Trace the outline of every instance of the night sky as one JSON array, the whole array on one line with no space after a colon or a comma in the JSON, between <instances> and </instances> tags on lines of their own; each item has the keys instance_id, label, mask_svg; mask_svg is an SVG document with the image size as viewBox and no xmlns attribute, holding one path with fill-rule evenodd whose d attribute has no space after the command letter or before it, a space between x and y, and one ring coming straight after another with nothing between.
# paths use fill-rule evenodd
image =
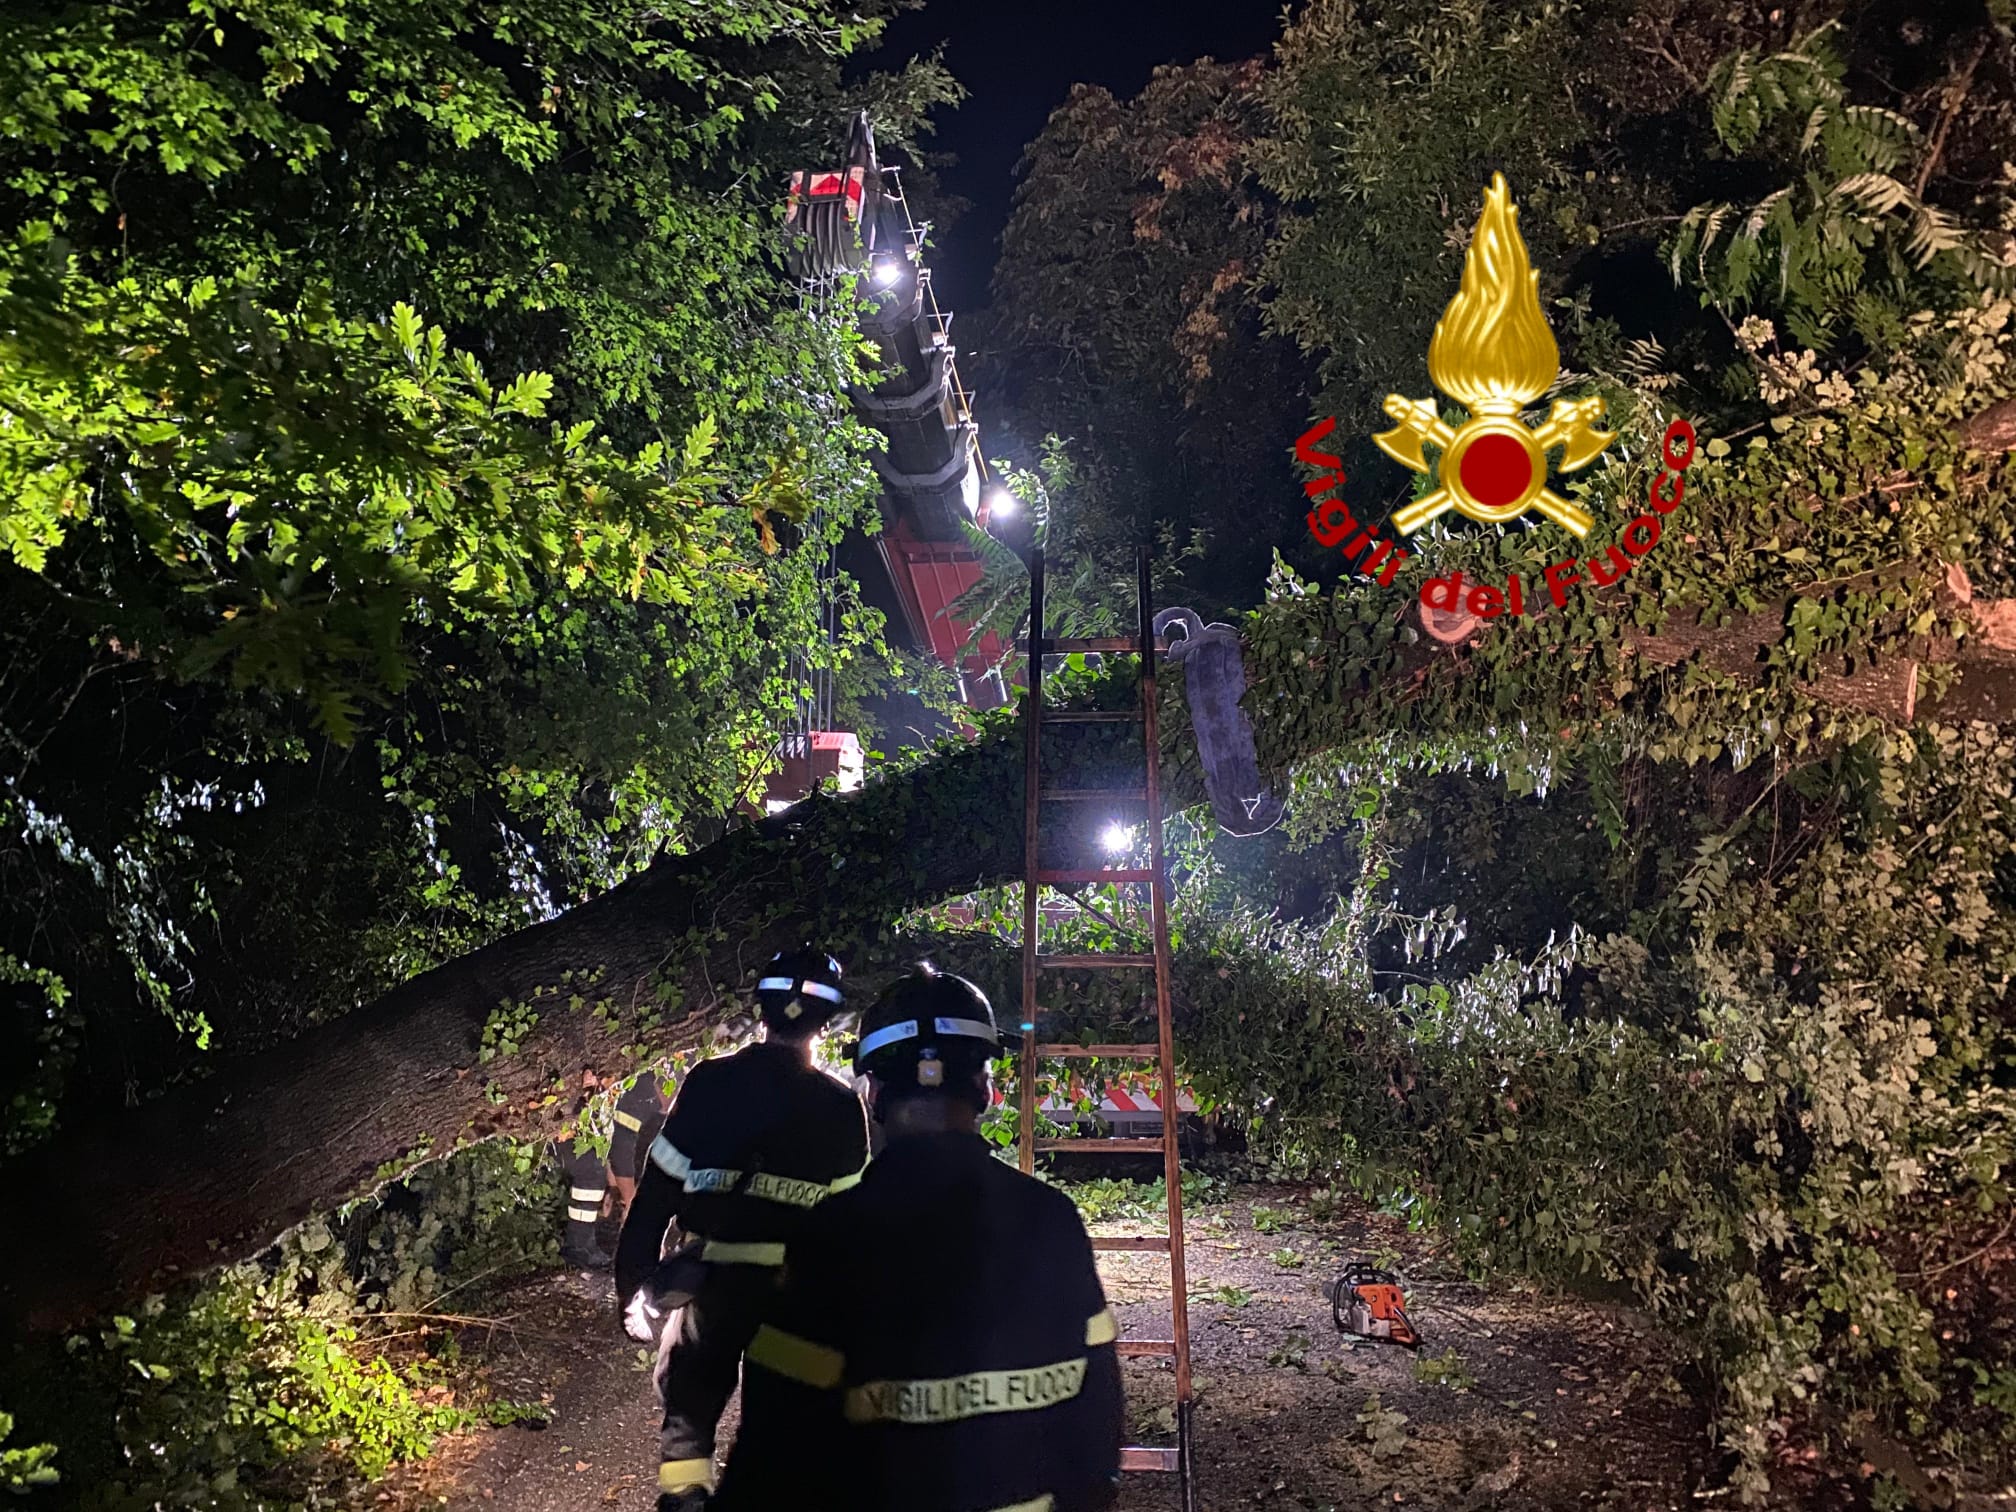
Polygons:
<instances>
[{"instance_id":1,"label":"night sky","mask_svg":"<svg viewBox=\"0 0 2016 1512\"><path fill-rule=\"evenodd\" d=\"M958 164L941 175L946 191L970 201L973 207L948 230L934 235L933 271L940 300L953 310L981 307L1011 202L1019 156L1075 82L1102 84L1124 100L1140 90L1157 64L1191 62L1204 55L1229 61L1262 54L1280 34L1282 6L1274 0L988 0L929 0L923 9L896 18L875 61L879 66L944 45L944 61L970 94L957 110L942 111L932 148L957 154Z\"/></svg>"}]
</instances>

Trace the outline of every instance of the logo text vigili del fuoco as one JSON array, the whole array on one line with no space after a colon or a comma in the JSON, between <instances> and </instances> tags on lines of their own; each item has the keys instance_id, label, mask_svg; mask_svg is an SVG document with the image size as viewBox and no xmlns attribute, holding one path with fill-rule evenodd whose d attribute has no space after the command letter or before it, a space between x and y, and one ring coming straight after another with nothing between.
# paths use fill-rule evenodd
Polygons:
<instances>
[{"instance_id":1,"label":"logo text vigili del fuoco","mask_svg":"<svg viewBox=\"0 0 2016 1512\"><path fill-rule=\"evenodd\" d=\"M1431 399L1390 394L1383 407L1396 426L1372 438L1383 451L1436 486L1393 513L1388 525L1403 538L1451 511L1486 524L1501 524L1533 511L1582 539L1595 522L1585 509L1549 487L1548 453L1559 448L1561 473L1587 468L1616 437L1598 428L1604 417L1601 397L1555 401L1545 422L1529 427L1520 412L1544 395L1559 373L1559 350L1540 307L1537 284L1503 174L1494 176L1466 253L1460 288L1437 323L1428 351L1428 374L1436 389L1465 408L1469 417L1452 427ZM1572 557L1548 567L1542 575L1553 603L1563 606L1568 585L1610 586L1659 540L1662 519L1684 496L1683 473L1695 453L1695 428L1678 419L1667 430L1647 510L1626 527L1620 543L1581 564ZM1297 438L1296 457L1326 473L1304 485L1315 505L1306 517L1313 537L1323 546L1340 548L1358 571L1387 585L1410 554L1354 518L1342 495L1341 457L1314 449L1337 425L1328 417ZM1422 601L1435 609L1466 610L1481 618L1524 613L1524 588L1515 575L1502 589L1477 584L1464 596L1460 573L1423 583Z\"/></svg>"}]
</instances>

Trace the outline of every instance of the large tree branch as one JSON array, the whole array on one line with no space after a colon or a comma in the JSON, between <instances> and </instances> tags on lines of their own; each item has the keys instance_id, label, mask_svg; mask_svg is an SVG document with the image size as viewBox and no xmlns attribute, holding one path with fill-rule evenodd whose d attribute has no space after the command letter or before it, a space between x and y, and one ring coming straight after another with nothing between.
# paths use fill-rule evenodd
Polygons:
<instances>
[{"instance_id":1,"label":"large tree branch","mask_svg":"<svg viewBox=\"0 0 2016 1512\"><path fill-rule=\"evenodd\" d=\"M2016 396L1999 402L1969 419L1959 427L1956 436L1963 447L1989 453L2004 453L2016 448Z\"/></svg>"},{"instance_id":2,"label":"large tree branch","mask_svg":"<svg viewBox=\"0 0 2016 1512\"><path fill-rule=\"evenodd\" d=\"M1019 766L1002 735L932 764L928 776L885 783L847 800L816 800L761 826L737 832L693 855L668 859L597 899L438 968L352 1014L12 1163L0 1203L0 1315L37 1329L62 1327L134 1295L252 1252L312 1212L374 1188L384 1168L414 1153L500 1132L546 1133L572 1112L572 1097L552 1098L556 1085L579 1086L582 1070L621 1068L620 1045L643 1037L636 1012L650 1012L661 976L680 992L691 1035L711 1021L703 1011L790 937L872 937L890 922L890 899L928 900L1006 877L1019 866ZM540 1011L539 1027L515 1053L478 1063L485 1020L507 1000ZM954 837L945 810L918 805L920 791L958 809L964 821ZM605 999L624 1017L620 1030L589 1009Z\"/></svg>"},{"instance_id":3,"label":"large tree branch","mask_svg":"<svg viewBox=\"0 0 2016 1512\"><path fill-rule=\"evenodd\" d=\"M431 971L378 1000L288 1043L64 1137L8 1166L0 1203L0 1321L37 1331L66 1327L133 1297L251 1254L309 1214L374 1190L400 1163L493 1134L548 1135L571 1116L584 1070L605 1076L623 1069L625 1043L689 1044L714 1023L713 1012L773 950L807 939L873 948L902 910L1010 879L1022 869L1020 726L1005 721L923 767L843 798L817 798L688 856L668 858L601 897ZM1046 780L1094 786L1139 763L1138 726L1066 725L1046 737ZM535 1011L539 1021L514 1053L480 1061L485 1022L505 1003ZM1172 805L1203 796L1193 757L1163 763ZM1051 865L1098 866L1090 840L1062 834ZM1173 700L1164 727L1170 750L1188 747L1187 729ZM649 1025L662 985L674 995L673 1025Z\"/></svg>"},{"instance_id":4,"label":"large tree branch","mask_svg":"<svg viewBox=\"0 0 2016 1512\"><path fill-rule=\"evenodd\" d=\"M0 1201L0 1225L13 1239L0 1254L0 1318L37 1328L63 1327L133 1296L252 1253L310 1213L372 1190L396 1162L494 1133L547 1134L572 1111L555 1090L622 1067L621 1045L646 1036L632 1010L650 1011L661 981L675 988L687 1014L682 1025L649 1031L659 1043L695 1037L724 991L733 991L768 952L794 939L877 941L899 912L1020 874L1021 778L1019 727L999 722L968 746L844 800L817 800L687 857L671 858L600 898L441 967L342 1019L12 1163ZM1921 694L1917 659L1827 674L1806 689L1817 698L1907 721L1932 717L2016 721L2016 639L1988 632L2012 616L1972 599L1963 573L1947 577L1947 604L1984 628L1959 645L1930 639L1923 652L1959 660L1959 680L1934 709ZM1269 760L1284 765L1320 754L1309 742L1404 734L1408 705L1363 698L1375 675L1369 666L1346 665L1333 685L1344 718L1276 727L1267 714L1280 698L1307 704L1317 661L1342 653L1321 634L1276 667L1257 667L1251 708ZM1656 634L1628 633L1636 653L1662 664L1695 657L1735 675L1759 675L1787 624L1783 607L1710 628L1676 615ZM1068 786L1114 785L1138 759L1118 725L1059 726L1045 780ZM1479 675L1482 663L1463 648L1424 638L1380 658L1387 688ZM1173 806L1203 797L1181 700L1165 697L1165 789ZM486 1019L507 1001L539 1011L539 1024L516 1053L483 1063L478 1055ZM567 1004L575 993L622 1010L622 1028Z\"/></svg>"},{"instance_id":5,"label":"large tree branch","mask_svg":"<svg viewBox=\"0 0 2016 1512\"><path fill-rule=\"evenodd\" d=\"M1919 720L2007 722L2016 718L2016 600L1975 599L1965 570L1949 564L1938 581L1934 596L1941 611L1967 622L1971 635L1957 643L1945 636L1914 637L1910 655L1892 655L1854 665L1843 662L1819 669L1803 690L1817 701L1873 714L1903 725ZM1654 632L1626 623L1623 631L1626 648L1657 666L1673 666L1689 660L1752 682L1766 674L1769 653L1786 638L1788 603L1710 624L1691 611L1673 614ZM1512 633L1466 612L1448 612L1417 604L1413 610L1431 643L1458 649L1489 633ZM1941 698L1921 701L1921 669L1934 664L1958 664L1957 677ZM1891 582L1908 578L1915 569L1903 568L1889 574ZM1864 574L1871 585L1882 575Z\"/></svg>"}]
</instances>

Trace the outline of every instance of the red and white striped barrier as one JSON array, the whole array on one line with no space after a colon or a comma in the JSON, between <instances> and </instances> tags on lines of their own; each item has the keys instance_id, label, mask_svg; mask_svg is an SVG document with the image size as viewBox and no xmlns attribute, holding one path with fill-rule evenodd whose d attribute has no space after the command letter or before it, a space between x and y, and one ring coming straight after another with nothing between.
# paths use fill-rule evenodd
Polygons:
<instances>
[{"instance_id":1,"label":"red and white striped barrier","mask_svg":"<svg viewBox=\"0 0 2016 1512\"><path fill-rule=\"evenodd\" d=\"M1163 1106L1155 1092L1142 1083L1124 1084L1108 1083L1098 1103L1098 1112L1105 1116L1136 1116L1159 1113ZM1083 1085L1074 1082L1065 1096L1053 1089L1039 1104L1040 1111L1053 1117L1078 1113L1078 1103L1084 1091ZM1199 1107L1180 1083L1177 1092L1177 1112L1186 1114L1196 1113ZM1005 1093L997 1087L993 1095L994 1104L1000 1107L1007 1099Z\"/></svg>"}]
</instances>

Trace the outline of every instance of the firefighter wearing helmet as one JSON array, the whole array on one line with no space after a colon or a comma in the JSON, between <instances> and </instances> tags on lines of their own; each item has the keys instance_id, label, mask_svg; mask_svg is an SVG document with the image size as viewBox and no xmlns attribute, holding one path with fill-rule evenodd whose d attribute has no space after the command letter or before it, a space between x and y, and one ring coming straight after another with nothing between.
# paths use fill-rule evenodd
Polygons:
<instances>
[{"instance_id":1,"label":"firefighter wearing helmet","mask_svg":"<svg viewBox=\"0 0 2016 1512\"><path fill-rule=\"evenodd\" d=\"M747 1353L742 1425L710 1512L755 1512L814 1505L828 1512L1085 1512L1110 1506L1116 1493L1124 1412L1114 1316L1106 1305L1089 1238L1070 1198L997 1160L976 1130L990 1099L989 1065L1002 1049L990 1004L974 984L924 965L891 985L861 1021L855 1068L868 1076L870 1108L888 1140L857 1187L819 1206L792 1240L781 1289Z\"/></svg>"},{"instance_id":2,"label":"firefighter wearing helmet","mask_svg":"<svg viewBox=\"0 0 2016 1512\"><path fill-rule=\"evenodd\" d=\"M659 1341L655 1381L663 1405L659 1512L691 1512L707 1503L718 1421L736 1385L744 1351L773 1295L786 1247L818 1204L859 1182L867 1157L866 1121L857 1095L811 1063L817 1034L843 1005L840 966L820 950L781 952L764 969L755 990L764 1038L731 1056L701 1062L688 1074L654 1142L620 1238L616 1266L617 1291L627 1333L641 1342ZM686 1240L669 1260L663 1259L668 1228L675 1220Z\"/></svg>"}]
</instances>

